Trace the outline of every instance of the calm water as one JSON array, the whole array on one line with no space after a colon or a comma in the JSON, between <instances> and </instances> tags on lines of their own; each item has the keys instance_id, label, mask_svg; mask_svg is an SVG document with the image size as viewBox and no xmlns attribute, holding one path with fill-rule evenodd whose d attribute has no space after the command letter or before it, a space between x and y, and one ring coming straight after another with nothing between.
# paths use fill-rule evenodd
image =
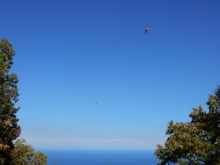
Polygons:
<instances>
[{"instance_id":1,"label":"calm water","mask_svg":"<svg viewBox=\"0 0 220 165\"><path fill-rule=\"evenodd\" d=\"M42 150L48 157L49 162L48 165L56 165L54 164L63 165L155 165L159 162L158 161L154 155L154 151L121 151L109 150L111 151L105 150L54 150L56 149L50 150L44 150L46 149Z\"/></svg>"}]
</instances>

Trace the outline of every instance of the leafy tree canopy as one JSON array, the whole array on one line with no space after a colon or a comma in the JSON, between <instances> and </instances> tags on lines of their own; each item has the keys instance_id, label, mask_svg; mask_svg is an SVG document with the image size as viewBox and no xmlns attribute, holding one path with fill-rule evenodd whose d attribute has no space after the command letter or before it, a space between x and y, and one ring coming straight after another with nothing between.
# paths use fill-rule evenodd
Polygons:
<instances>
[{"instance_id":1,"label":"leafy tree canopy","mask_svg":"<svg viewBox=\"0 0 220 165\"><path fill-rule=\"evenodd\" d=\"M13 140L14 140L20 135L21 129L17 124L17 123L19 119L15 115L19 109L19 108L14 107L14 105L18 100L18 96L19 96L17 87L18 79L16 75L17 74L10 74L9 72L13 64L13 58L15 54L14 50L13 49L13 45L3 38L1 41L0 39L0 163L3 164L10 164L11 159L10 155L11 149L12 151L14 147L13 144Z\"/></svg>"},{"instance_id":2,"label":"leafy tree canopy","mask_svg":"<svg viewBox=\"0 0 220 165\"><path fill-rule=\"evenodd\" d=\"M164 145L162 146L158 144L156 149L155 154L160 161L159 165L163 165L173 163L177 163L181 165L220 165L220 85L216 90L214 95L210 95L207 103L209 110L208 112L203 110L202 106L193 109L189 116L191 117L192 121L187 123L181 122L173 123L173 121L170 121L166 133L169 136Z\"/></svg>"},{"instance_id":3,"label":"leafy tree canopy","mask_svg":"<svg viewBox=\"0 0 220 165\"><path fill-rule=\"evenodd\" d=\"M27 141L24 139L17 139L14 144L14 148L15 147L11 154L12 160L11 165L46 165L48 161L47 160L47 156L42 152L34 152L34 150L32 146L31 145L23 144Z\"/></svg>"},{"instance_id":4,"label":"leafy tree canopy","mask_svg":"<svg viewBox=\"0 0 220 165\"><path fill-rule=\"evenodd\" d=\"M5 39L1 39L0 42L0 165L47 165L47 158L43 152L35 152L32 146L24 144L26 142L25 139L19 139L12 143L20 135L21 129L16 123L20 120L15 116L19 108L13 106L18 100L18 96L19 96L17 87L18 79L16 74L10 74L10 70L13 64L13 58L15 54L12 44Z\"/></svg>"}]
</instances>

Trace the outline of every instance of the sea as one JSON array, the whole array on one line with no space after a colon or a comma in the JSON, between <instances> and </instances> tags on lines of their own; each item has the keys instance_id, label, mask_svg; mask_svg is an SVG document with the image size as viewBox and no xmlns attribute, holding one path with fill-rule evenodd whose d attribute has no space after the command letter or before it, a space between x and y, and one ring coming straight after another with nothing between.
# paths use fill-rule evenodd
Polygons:
<instances>
[{"instance_id":1,"label":"sea","mask_svg":"<svg viewBox=\"0 0 220 165\"><path fill-rule=\"evenodd\" d=\"M61 149L43 149L39 150L42 151L47 155L48 159L48 165L155 165L159 162L157 158L155 157L154 152L155 151L149 150L81 150Z\"/></svg>"}]
</instances>

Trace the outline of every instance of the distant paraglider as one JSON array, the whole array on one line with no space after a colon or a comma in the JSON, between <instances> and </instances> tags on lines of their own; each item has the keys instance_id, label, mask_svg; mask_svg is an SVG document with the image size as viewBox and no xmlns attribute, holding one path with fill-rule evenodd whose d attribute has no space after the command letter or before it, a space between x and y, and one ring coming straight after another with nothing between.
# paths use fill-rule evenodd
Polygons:
<instances>
[{"instance_id":1,"label":"distant paraglider","mask_svg":"<svg viewBox=\"0 0 220 165\"><path fill-rule=\"evenodd\" d=\"M101 101L97 101L94 103L98 105L99 108L99 104L103 103Z\"/></svg>"},{"instance_id":2,"label":"distant paraglider","mask_svg":"<svg viewBox=\"0 0 220 165\"><path fill-rule=\"evenodd\" d=\"M57 153L56 156L63 156L59 153Z\"/></svg>"},{"instance_id":3,"label":"distant paraglider","mask_svg":"<svg viewBox=\"0 0 220 165\"><path fill-rule=\"evenodd\" d=\"M56 156L56 158L57 156L56 161L59 161L62 155L63 154L57 153ZM59 164L54 164L57 165Z\"/></svg>"},{"instance_id":4,"label":"distant paraglider","mask_svg":"<svg viewBox=\"0 0 220 165\"><path fill-rule=\"evenodd\" d=\"M149 28L146 28L145 30L145 34L146 32L148 36L148 34Z\"/></svg>"}]
</instances>

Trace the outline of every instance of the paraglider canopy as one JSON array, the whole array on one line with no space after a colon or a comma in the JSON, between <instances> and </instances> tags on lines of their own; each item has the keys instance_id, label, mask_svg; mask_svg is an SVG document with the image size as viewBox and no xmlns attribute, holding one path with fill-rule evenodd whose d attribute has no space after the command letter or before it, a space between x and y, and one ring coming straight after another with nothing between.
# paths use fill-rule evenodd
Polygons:
<instances>
[{"instance_id":1,"label":"paraglider canopy","mask_svg":"<svg viewBox=\"0 0 220 165\"><path fill-rule=\"evenodd\" d=\"M96 101L96 104L101 104L101 101Z\"/></svg>"},{"instance_id":2,"label":"paraglider canopy","mask_svg":"<svg viewBox=\"0 0 220 165\"><path fill-rule=\"evenodd\" d=\"M63 156L59 153L57 153L57 156Z\"/></svg>"},{"instance_id":3,"label":"paraglider canopy","mask_svg":"<svg viewBox=\"0 0 220 165\"><path fill-rule=\"evenodd\" d=\"M149 30L149 28L146 28L145 31L146 34Z\"/></svg>"}]
</instances>

